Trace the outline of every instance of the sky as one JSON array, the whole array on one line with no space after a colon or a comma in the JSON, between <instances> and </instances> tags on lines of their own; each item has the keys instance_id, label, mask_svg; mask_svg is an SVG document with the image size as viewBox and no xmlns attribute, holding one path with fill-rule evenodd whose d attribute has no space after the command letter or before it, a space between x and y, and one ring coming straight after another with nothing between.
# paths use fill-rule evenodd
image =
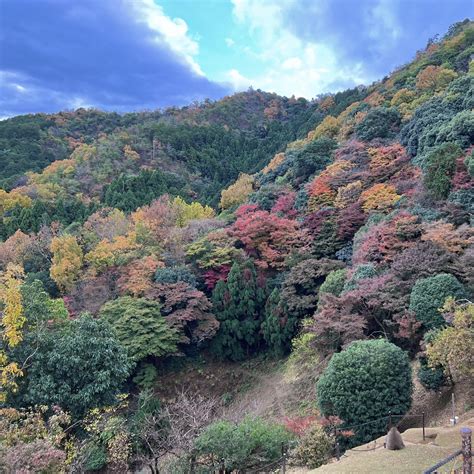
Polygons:
<instances>
[{"instance_id":1,"label":"sky","mask_svg":"<svg viewBox=\"0 0 474 474\"><path fill-rule=\"evenodd\" d=\"M408 61L436 34L443 35L451 24L474 15L473 0L0 0L0 118L21 114L75 109L81 107L92 107L111 111L124 112L185 105L197 100L215 99L251 87L288 96L313 98L320 94L371 83Z\"/></svg>"}]
</instances>

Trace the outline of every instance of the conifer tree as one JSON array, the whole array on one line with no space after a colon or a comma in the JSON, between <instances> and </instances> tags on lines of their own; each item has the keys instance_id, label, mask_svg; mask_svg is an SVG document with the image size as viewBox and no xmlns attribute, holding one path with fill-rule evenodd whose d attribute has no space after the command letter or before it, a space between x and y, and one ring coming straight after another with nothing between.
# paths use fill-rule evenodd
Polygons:
<instances>
[{"instance_id":1,"label":"conifer tree","mask_svg":"<svg viewBox=\"0 0 474 474\"><path fill-rule=\"evenodd\" d=\"M233 360L241 360L260 344L260 328L263 316L263 310L265 298L265 291L258 281L255 267L253 261L249 260L242 264L235 262L230 271L227 282L218 281L213 293L213 302L215 315L220 322L220 329L213 343L213 350L218 356L229 358Z\"/></svg>"},{"instance_id":2,"label":"conifer tree","mask_svg":"<svg viewBox=\"0 0 474 474\"><path fill-rule=\"evenodd\" d=\"M298 319L288 313L285 302L280 299L280 288L274 288L266 302L265 309L265 317L262 323L262 332L266 343L273 354L277 356L281 356L290 350L292 337L295 335L298 324Z\"/></svg>"}]
</instances>

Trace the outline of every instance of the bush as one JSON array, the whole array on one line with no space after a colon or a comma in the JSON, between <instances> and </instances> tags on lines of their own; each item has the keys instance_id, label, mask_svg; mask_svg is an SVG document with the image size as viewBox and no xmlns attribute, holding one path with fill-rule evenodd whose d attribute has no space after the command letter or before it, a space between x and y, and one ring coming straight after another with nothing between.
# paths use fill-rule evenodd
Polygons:
<instances>
[{"instance_id":1,"label":"bush","mask_svg":"<svg viewBox=\"0 0 474 474\"><path fill-rule=\"evenodd\" d=\"M410 296L410 304L409 309L415 313L417 320L423 324L426 329L431 329L438 328L445 325L445 321L439 311L446 299L450 296L457 298L461 298L465 297L465 290L461 283L451 274L442 273L437 275L425 278L418 279L413 286Z\"/></svg>"},{"instance_id":2,"label":"bush","mask_svg":"<svg viewBox=\"0 0 474 474\"><path fill-rule=\"evenodd\" d=\"M377 107L370 110L362 121L356 126L355 131L358 138L365 141L369 141L375 138L391 138L395 136L401 121L400 116L396 108Z\"/></svg>"},{"instance_id":3,"label":"bush","mask_svg":"<svg viewBox=\"0 0 474 474\"><path fill-rule=\"evenodd\" d=\"M340 270L335 270L330 273L329 274L324 282L321 286L319 290L319 294L328 293L332 294L338 297L344 289L345 281L346 283L346 279L347 269L338 269Z\"/></svg>"},{"instance_id":4,"label":"bush","mask_svg":"<svg viewBox=\"0 0 474 474\"><path fill-rule=\"evenodd\" d=\"M425 389L430 390L437 390L447 383L443 368L439 366L433 368L429 367L426 357L420 357L420 366L418 370L417 375L418 379Z\"/></svg>"},{"instance_id":5,"label":"bush","mask_svg":"<svg viewBox=\"0 0 474 474\"><path fill-rule=\"evenodd\" d=\"M235 424L228 421L219 421L215 422L205 429L203 433L196 440L195 447L197 455L205 457L212 456L217 460L222 460L225 470L229 472L236 470L243 472L247 470L255 470L280 458L282 446L288 443L292 436L282 425L265 421L259 418L245 418L241 423Z\"/></svg>"},{"instance_id":6,"label":"bush","mask_svg":"<svg viewBox=\"0 0 474 474\"><path fill-rule=\"evenodd\" d=\"M327 434L323 427L317 423L311 426L302 437L296 448L291 452L290 459L291 464L299 466L304 466L311 469L315 469L326 463L331 457L333 446L333 440Z\"/></svg>"},{"instance_id":7,"label":"bush","mask_svg":"<svg viewBox=\"0 0 474 474\"><path fill-rule=\"evenodd\" d=\"M383 434L387 426L387 416L389 412L402 415L406 413L411 406L412 385L411 370L407 354L395 345L381 339L368 341L359 341L352 344L344 351L333 356L317 385L318 404L323 415L328 416L338 416L343 422L342 429L366 423L353 429L355 435L348 440L352 445L363 444Z\"/></svg>"}]
</instances>

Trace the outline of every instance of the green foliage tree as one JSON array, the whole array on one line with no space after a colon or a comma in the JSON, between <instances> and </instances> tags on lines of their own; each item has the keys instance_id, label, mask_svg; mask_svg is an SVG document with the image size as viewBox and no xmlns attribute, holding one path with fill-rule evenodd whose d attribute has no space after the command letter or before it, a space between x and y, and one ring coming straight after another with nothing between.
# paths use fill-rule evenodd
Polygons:
<instances>
[{"instance_id":1,"label":"green foliage tree","mask_svg":"<svg viewBox=\"0 0 474 474\"><path fill-rule=\"evenodd\" d=\"M411 406L412 386L411 370L407 354L395 345L384 340L375 340L354 342L345 350L332 356L328 366L317 383L317 401L323 416L338 416L343 422L342 429L356 425L362 425L353 429L355 435L350 438L350 444L355 445L370 441L384 433L387 427L387 418L378 421L374 421L386 416L390 413L404 415Z\"/></svg>"},{"instance_id":2,"label":"green foliage tree","mask_svg":"<svg viewBox=\"0 0 474 474\"><path fill-rule=\"evenodd\" d=\"M260 328L263 316L265 293L263 286L258 280L256 270L253 261L249 260L241 264L237 262L233 264L226 282L222 281L218 282L213 292L213 309L220 324L220 328L212 343L213 352L220 357L228 358L232 360L241 360L257 348L260 342Z\"/></svg>"},{"instance_id":3,"label":"green foliage tree","mask_svg":"<svg viewBox=\"0 0 474 474\"><path fill-rule=\"evenodd\" d=\"M323 283L319 289L319 294L329 293L338 296L342 293L346 281L347 269L340 269L338 270L334 270L330 272Z\"/></svg>"},{"instance_id":4,"label":"green foliage tree","mask_svg":"<svg viewBox=\"0 0 474 474\"><path fill-rule=\"evenodd\" d=\"M456 167L456 159L463 153L459 146L453 143L444 143L428 153L425 159L425 165L424 184L428 191L436 198L442 199L447 197L451 188L451 180L454 174Z\"/></svg>"},{"instance_id":5,"label":"green foliage tree","mask_svg":"<svg viewBox=\"0 0 474 474\"><path fill-rule=\"evenodd\" d=\"M80 416L91 408L113 403L115 398L129 374L131 366L124 349L115 338L108 324L103 321L95 320L88 314L67 324L45 333L39 341L26 338L21 352L33 353L28 346L33 343L37 346L19 390L18 401L20 405L59 405L76 416Z\"/></svg>"},{"instance_id":6,"label":"green foliage tree","mask_svg":"<svg viewBox=\"0 0 474 474\"><path fill-rule=\"evenodd\" d=\"M417 320L423 324L426 329L432 329L444 326L446 323L439 310L443 305L446 299L451 296L457 299L462 298L466 296L464 287L454 275L442 273L437 275L425 278L418 279L413 286L410 296L410 304L409 309L415 313Z\"/></svg>"},{"instance_id":7,"label":"green foliage tree","mask_svg":"<svg viewBox=\"0 0 474 474\"><path fill-rule=\"evenodd\" d=\"M115 331L119 341L126 349L131 360L137 362L149 356L160 357L174 353L177 349L176 345L178 340L176 332L168 324L161 313L161 307L159 303L142 298L136 298L126 296L107 302L100 310L99 317L109 323Z\"/></svg>"},{"instance_id":8,"label":"green foliage tree","mask_svg":"<svg viewBox=\"0 0 474 474\"><path fill-rule=\"evenodd\" d=\"M291 440L292 436L283 425L265 421L260 418L246 418L238 424L223 420L215 422L208 427L204 431L197 439L195 443L196 455L206 457L213 456L214 459L222 460L226 472L240 471L245 472L258 469L280 458L282 446L286 444Z\"/></svg>"},{"instance_id":9,"label":"green foliage tree","mask_svg":"<svg viewBox=\"0 0 474 474\"><path fill-rule=\"evenodd\" d=\"M355 131L358 138L365 141L369 141L375 138L389 138L394 137L400 124L400 115L396 108L377 107L370 110L362 121L356 126Z\"/></svg>"}]
</instances>

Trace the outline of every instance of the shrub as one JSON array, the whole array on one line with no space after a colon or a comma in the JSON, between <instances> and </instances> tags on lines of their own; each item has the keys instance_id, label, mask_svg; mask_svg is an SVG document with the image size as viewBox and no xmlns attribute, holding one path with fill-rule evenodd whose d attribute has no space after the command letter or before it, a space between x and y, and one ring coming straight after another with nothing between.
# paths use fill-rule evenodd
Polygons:
<instances>
[{"instance_id":1,"label":"shrub","mask_svg":"<svg viewBox=\"0 0 474 474\"><path fill-rule=\"evenodd\" d=\"M56 473L65 472L66 462L66 453L52 445L48 440L36 440L30 443L19 443L13 447L9 448L6 453L4 460L9 469L8 472L17 473Z\"/></svg>"},{"instance_id":2,"label":"shrub","mask_svg":"<svg viewBox=\"0 0 474 474\"><path fill-rule=\"evenodd\" d=\"M259 418L245 418L241 423L235 424L228 421L218 421L208 426L197 439L195 445L197 456L212 456L216 459L222 460L223 466L228 473L235 470L242 472L249 470L256 470L280 458L282 445L287 444L292 436L282 425L265 421Z\"/></svg>"},{"instance_id":3,"label":"shrub","mask_svg":"<svg viewBox=\"0 0 474 474\"><path fill-rule=\"evenodd\" d=\"M420 357L420 366L418 370L417 375L418 379L425 389L430 390L437 390L441 387L447 383L443 368L441 366L431 367L428 364L426 357Z\"/></svg>"},{"instance_id":4,"label":"shrub","mask_svg":"<svg viewBox=\"0 0 474 474\"><path fill-rule=\"evenodd\" d=\"M326 463L330 459L333 447L333 440L327 434L323 427L318 424L313 424L304 434L301 438L296 448L291 452L290 463L299 466L304 466L311 469L315 469Z\"/></svg>"},{"instance_id":5,"label":"shrub","mask_svg":"<svg viewBox=\"0 0 474 474\"><path fill-rule=\"evenodd\" d=\"M415 313L417 320L423 324L426 329L431 329L440 327L446 324L439 310L450 295L456 298L463 298L465 294L464 288L457 278L450 274L442 273L437 275L425 278L421 278L416 281L412 289L410 296L410 304L409 309Z\"/></svg>"},{"instance_id":6,"label":"shrub","mask_svg":"<svg viewBox=\"0 0 474 474\"><path fill-rule=\"evenodd\" d=\"M353 343L345 351L333 355L328 366L317 384L318 403L323 416L337 416L344 421L341 429L367 423L352 430L355 434L349 441L354 445L361 444L369 441L379 436L385 432L387 424L387 418L377 421L373 421L387 416L389 412L402 415L410 409L412 392L411 371L407 354L395 345L384 340L380 340L360 341Z\"/></svg>"},{"instance_id":7,"label":"shrub","mask_svg":"<svg viewBox=\"0 0 474 474\"><path fill-rule=\"evenodd\" d=\"M320 295L324 293L329 293L334 295L339 296L343 290L346 280L347 269L338 269L340 270L335 270L330 273L329 274L324 282L321 286L319 290Z\"/></svg>"}]
</instances>

